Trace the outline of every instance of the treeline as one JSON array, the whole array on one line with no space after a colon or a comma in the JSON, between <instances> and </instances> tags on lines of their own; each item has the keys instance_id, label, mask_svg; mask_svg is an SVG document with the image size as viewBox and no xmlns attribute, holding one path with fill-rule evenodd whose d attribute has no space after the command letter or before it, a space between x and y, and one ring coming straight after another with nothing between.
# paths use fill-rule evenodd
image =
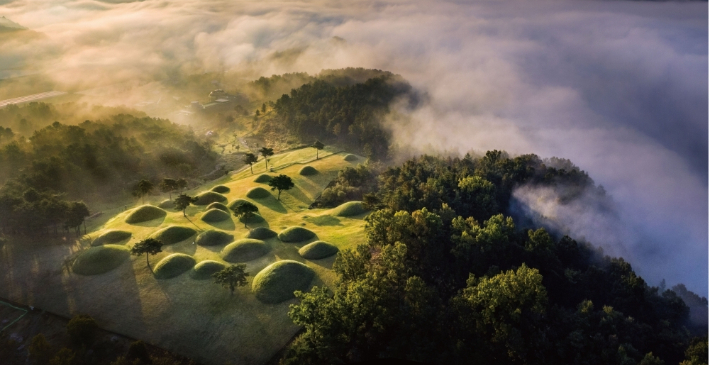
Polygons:
<instances>
[{"instance_id":1,"label":"treeline","mask_svg":"<svg viewBox=\"0 0 710 365\"><path fill-rule=\"evenodd\" d=\"M707 363L707 337L694 339L689 330L689 308L675 291L649 286L623 259L605 256L601 250L566 236L556 238L544 229L520 229L506 213L512 189L520 183L560 187L568 200L589 192L604 198L604 190L567 160L542 160L533 154L512 158L493 150L481 158L445 159L425 156L411 160L380 174L377 194L367 195L368 205L379 208L366 218L367 243L340 253L332 267L338 276L333 290L316 287L307 293L299 293L300 303L291 306L290 318L306 330L293 342L282 360L283 364L344 363L389 357L444 364L679 364ZM701 336L707 333L707 323L693 333Z\"/></svg>"},{"instance_id":2,"label":"treeline","mask_svg":"<svg viewBox=\"0 0 710 365\"><path fill-rule=\"evenodd\" d=\"M57 122L34 132L29 139L18 138L0 147L0 218L5 231L17 233L39 233L37 227L58 226L77 227L61 207L71 207L82 201L114 201L130 196L136 183L143 179L158 182L164 177L187 178L199 176L213 169L217 154L212 152L208 143L198 138L194 133L167 120L119 114L100 121L86 121L78 125L67 125ZM62 216L67 218L68 222L59 222Z\"/></svg>"},{"instance_id":3,"label":"treeline","mask_svg":"<svg viewBox=\"0 0 710 365\"><path fill-rule=\"evenodd\" d=\"M363 83L338 87L327 81L317 80L304 85L284 95L276 101L274 108L277 114L277 122L281 123L298 137L307 142L316 139L329 143L338 143L361 152L368 157L376 159L386 157L389 148L390 134L382 125L382 117L389 112L390 103L399 96L406 96L411 90L410 85L391 74L369 79Z\"/></svg>"}]
</instances>

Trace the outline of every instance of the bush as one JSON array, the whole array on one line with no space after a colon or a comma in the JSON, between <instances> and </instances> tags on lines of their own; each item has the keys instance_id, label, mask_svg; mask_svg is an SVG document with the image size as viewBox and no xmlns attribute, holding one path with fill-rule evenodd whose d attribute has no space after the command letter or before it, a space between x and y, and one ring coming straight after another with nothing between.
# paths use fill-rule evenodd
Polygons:
<instances>
[{"instance_id":1,"label":"bush","mask_svg":"<svg viewBox=\"0 0 710 365\"><path fill-rule=\"evenodd\" d=\"M108 244L90 248L80 253L72 265L72 271L77 274L84 275L98 275L113 270L119 266L130 257L130 251L127 247L119 245L113 245Z\"/></svg>"},{"instance_id":2,"label":"bush","mask_svg":"<svg viewBox=\"0 0 710 365\"><path fill-rule=\"evenodd\" d=\"M325 258L334 255L339 251L337 247L329 243L322 241L316 241L304 246L298 251L300 255L304 258L311 260L315 260Z\"/></svg>"},{"instance_id":3,"label":"bush","mask_svg":"<svg viewBox=\"0 0 710 365\"><path fill-rule=\"evenodd\" d=\"M277 236L276 232L268 228L264 227L259 227L253 229L249 231L245 237L245 238L249 238L262 240L272 238Z\"/></svg>"},{"instance_id":4,"label":"bush","mask_svg":"<svg viewBox=\"0 0 710 365\"><path fill-rule=\"evenodd\" d=\"M207 205L216 202L223 202L228 201L226 197L220 194L213 191L209 191L198 194L196 197L195 205Z\"/></svg>"},{"instance_id":5,"label":"bush","mask_svg":"<svg viewBox=\"0 0 710 365\"><path fill-rule=\"evenodd\" d=\"M305 176L311 176L317 174L318 172L316 169L310 166L304 166L299 172L300 175Z\"/></svg>"},{"instance_id":6,"label":"bush","mask_svg":"<svg viewBox=\"0 0 710 365\"><path fill-rule=\"evenodd\" d=\"M247 238L238 240L226 246L221 252L221 256L225 261L232 262L245 262L253 260L262 256L269 252L269 247L264 243L266 242L260 240Z\"/></svg>"},{"instance_id":7,"label":"bush","mask_svg":"<svg viewBox=\"0 0 710 365\"><path fill-rule=\"evenodd\" d=\"M196 230L189 227L179 226L169 226L158 231L151 235L151 237L156 239L167 245L172 244L183 241L193 236L197 233Z\"/></svg>"},{"instance_id":8,"label":"bush","mask_svg":"<svg viewBox=\"0 0 710 365\"><path fill-rule=\"evenodd\" d=\"M150 205L143 205L136 208L126 217L125 222L131 224L139 223L161 218L163 218L166 216L167 212L157 207Z\"/></svg>"},{"instance_id":9,"label":"bush","mask_svg":"<svg viewBox=\"0 0 710 365\"><path fill-rule=\"evenodd\" d=\"M294 226L296 227L290 227L284 230L278 234L278 238L283 242L299 242L308 240L316 236L314 232L302 227Z\"/></svg>"},{"instance_id":10,"label":"bush","mask_svg":"<svg viewBox=\"0 0 710 365\"><path fill-rule=\"evenodd\" d=\"M92 317L82 314L73 316L66 326L67 332L74 343L82 345L88 345L92 343L97 330L98 330L98 325Z\"/></svg>"},{"instance_id":11,"label":"bush","mask_svg":"<svg viewBox=\"0 0 710 365\"><path fill-rule=\"evenodd\" d=\"M252 289L257 299L264 303L271 304L279 303L294 298L293 292L297 290L303 291L307 290L315 274L313 270L304 264L290 260L282 260L268 266L258 273L254 278L252 285Z\"/></svg>"},{"instance_id":12,"label":"bush","mask_svg":"<svg viewBox=\"0 0 710 365\"><path fill-rule=\"evenodd\" d=\"M204 280L212 278L213 274L220 271L227 266L217 261L211 260L204 260L195 265L191 274L191 278L198 280Z\"/></svg>"},{"instance_id":13,"label":"bush","mask_svg":"<svg viewBox=\"0 0 710 365\"><path fill-rule=\"evenodd\" d=\"M207 222L218 222L230 219L230 214L225 212L225 211L218 209L211 209L205 213L201 218L202 221Z\"/></svg>"},{"instance_id":14,"label":"bush","mask_svg":"<svg viewBox=\"0 0 710 365\"><path fill-rule=\"evenodd\" d=\"M267 190L263 188L259 187L256 187L251 189L247 192L246 196L251 199L261 199L266 198L271 196L270 192Z\"/></svg>"},{"instance_id":15,"label":"bush","mask_svg":"<svg viewBox=\"0 0 710 365\"><path fill-rule=\"evenodd\" d=\"M162 259L154 268L154 276L158 279L167 279L175 277L189 270L194 267L196 262L194 258L188 255L180 253L174 253Z\"/></svg>"},{"instance_id":16,"label":"bush","mask_svg":"<svg viewBox=\"0 0 710 365\"><path fill-rule=\"evenodd\" d=\"M210 246L223 245L231 242L234 240L234 236L230 234L221 231L213 230L209 230L199 234L195 242L199 245L204 246Z\"/></svg>"},{"instance_id":17,"label":"bush","mask_svg":"<svg viewBox=\"0 0 710 365\"><path fill-rule=\"evenodd\" d=\"M225 205L224 204L215 202L216 203L212 203L207 206L206 210L214 209L218 209L229 213L230 212L229 208Z\"/></svg>"},{"instance_id":18,"label":"bush","mask_svg":"<svg viewBox=\"0 0 710 365\"><path fill-rule=\"evenodd\" d=\"M252 181L259 183L267 183L271 181L273 177L269 175L265 174L261 174L256 178Z\"/></svg>"},{"instance_id":19,"label":"bush","mask_svg":"<svg viewBox=\"0 0 710 365\"><path fill-rule=\"evenodd\" d=\"M222 185L219 185L212 188L211 191L222 194L230 192L230 188L226 186Z\"/></svg>"},{"instance_id":20,"label":"bush","mask_svg":"<svg viewBox=\"0 0 710 365\"><path fill-rule=\"evenodd\" d=\"M342 204L337 207L333 209L332 214L336 216L346 217L358 215L366 212L362 205L362 201L353 201Z\"/></svg>"},{"instance_id":21,"label":"bush","mask_svg":"<svg viewBox=\"0 0 710 365\"><path fill-rule=\"evenodd\" d=\"M92 242L91 246L99 246L105 244L114 244L119 242L125 240L129 239L132 235L132 233L127 231L117 230L107 230L99 236Z\"/></svg>"}]
</instances>

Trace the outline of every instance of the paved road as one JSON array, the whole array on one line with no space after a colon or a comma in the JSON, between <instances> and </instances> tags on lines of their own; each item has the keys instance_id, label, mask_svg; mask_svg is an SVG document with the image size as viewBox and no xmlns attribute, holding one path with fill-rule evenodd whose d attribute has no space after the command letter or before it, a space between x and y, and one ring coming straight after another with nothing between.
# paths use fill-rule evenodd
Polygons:
<instances>
[{"instance_id":1,"label":"paved road","mask_svg":"<svg viewBox=\"0 0 710 365\"><path fill-rule=\"evenodd\" d=\"M0 108L10 104L17 104L31 102L53 97L66 94L66 92L58 91L48 91L50 92L45 92L16 98L8 99L0 101Z\"/></svg>"}]
</instances>

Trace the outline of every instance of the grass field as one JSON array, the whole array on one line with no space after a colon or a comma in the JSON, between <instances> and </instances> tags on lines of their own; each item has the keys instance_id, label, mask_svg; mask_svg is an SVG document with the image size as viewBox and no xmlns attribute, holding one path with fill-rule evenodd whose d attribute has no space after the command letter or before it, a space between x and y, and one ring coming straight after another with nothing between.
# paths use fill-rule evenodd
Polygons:
<instances>
[{"instance_id":1,"label":"grass field","mask_svg":"<svg viewBox=\"0 0 710 365\"><path fill-rule=\"evenodd\" d=\"M293 179L295 188L282 192L280 201L273 194L263 199L250 199L245 196L251 188L266 186L253 180L265 170L263 161L254 165L254 175L246 168L186 192L192 196L219 186L227 187L222 203L228 206L238 199L248 200L258 207L261 221L248 223L248 228L234 218L219 222L203 222L206 205L187 207L185 218L182 212L169 209L157 218L132 224L126 222L134 207L105 208L102 216L88 222L89 233L82 241L36 242L12 242L1 247L0 264L5 268L0 274L0 295L18 302L36 306L67 316L77 313L90 314L104 328L147 341L190 357L207 365L240 364L264 364L299 330L287 316L289 304L295 303L294 298L274 305L262 302L252 291L254 279L267 266L285 260L298 261L314 272L308 285L332 285L336 277L331 268L336 256L310 260L299 255L299 249L314 241L323 240L342 251L365 241L363 214L349 217L333 217L331 210L307 208L340 170L353 164L344 159L345 153L335 154L326 147L315 161L315 148L306 148L272 156L269 164L275 168L272 175L285 174ZM163 252L149 258L154 269L164 269L159 263L171 254L182 254L191 258L170 265L170 274L159 280L148 268L145 255L129 257L108 272L92 275L76 275L67 271L67 264L90 248L90 242L109 230L131 232L130 238L119 246L127 250L136 243L170 226L189 227L199 236L187 236L190 232L171 231L168 235L184 239L163 247ZM223 265L231 265L220 256L227 245L248 236L250 231L260 227L266 228L257 231L268 251L257 257L247 256L248 284L231 296L229 291L207 279ZM297 243L284 243L264 229L279 233L290 227L303 227L315 233L315 237ZM234 238L212 245L193 243L209 229ZM300 169L307 164L319 172L310 176L299 175ZM157 205L168 196L148 196L145 204Z\"/></svg>"}]
</instances>

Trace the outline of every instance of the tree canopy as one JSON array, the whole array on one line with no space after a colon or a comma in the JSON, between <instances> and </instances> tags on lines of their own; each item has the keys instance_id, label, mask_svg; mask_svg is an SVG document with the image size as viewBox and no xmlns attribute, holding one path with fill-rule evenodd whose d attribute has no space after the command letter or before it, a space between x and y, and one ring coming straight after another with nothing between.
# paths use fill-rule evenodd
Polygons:
<instances>
[{"instance_id":1,"label":"tree canopy","mask_svg":"<svg viewBox=\"0 0 710 365\"><path fill-rule=\"evenodd\" d=\"M289 176L282 174L273 177L268 183L272 190L278 190L278 195L277 200L280 200L280 195L283 190L289 190L295 186L292 180Z\"/></svg>"},{"instance_id":2,"label":"tree canopy","mask_svg":"<svg viewBox=\"0 0 710 365\"><path fill-rule=\"evenodd\" d=\"M213 274L213 278L215 283L229 289L232 295L237 287L246 285L249 273L245 271L246 267L246 264L237 264L235 265L231 265Z\"/></svg>"}]
</instances>

